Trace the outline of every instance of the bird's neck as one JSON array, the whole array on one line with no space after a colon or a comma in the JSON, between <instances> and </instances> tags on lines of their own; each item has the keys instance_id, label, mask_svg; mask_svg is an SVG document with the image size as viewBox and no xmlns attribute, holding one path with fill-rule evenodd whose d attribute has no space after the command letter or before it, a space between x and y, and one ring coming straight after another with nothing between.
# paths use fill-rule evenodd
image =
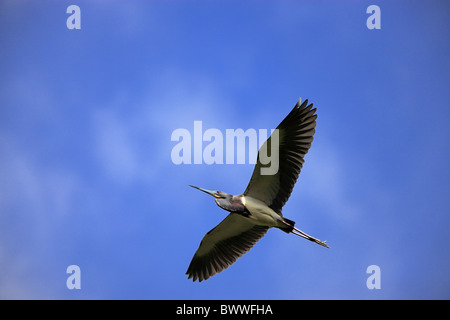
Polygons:
<instances>
[{"instance_id":1,"label":"bird's neck","mask_svg":"<svg viewBox=\"0 0 450 320\"><path fill-rule=\"evenodd\" d=\"M215 201L219 207L227 211L240 214L247 216L248 216L249 212L247 209L239 196L232 196L232 197L224 199L216 199Z\"/></svg>"}]
</instances>

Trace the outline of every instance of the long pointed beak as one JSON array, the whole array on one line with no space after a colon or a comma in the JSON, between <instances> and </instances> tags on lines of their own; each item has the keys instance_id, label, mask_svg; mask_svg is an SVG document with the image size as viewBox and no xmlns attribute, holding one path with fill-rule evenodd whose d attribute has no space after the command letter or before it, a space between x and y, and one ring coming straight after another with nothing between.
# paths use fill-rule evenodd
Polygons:
<instances>
[{"instance_id":1,"label":"long pointed beak","mask_svg":"<svg viewBox=\"0 0 450 320\"><path fill-rule=\"evenodd\" d=\"M195 186L189 185L191 187L197 189L206 193L216 198L220 197L217 193L216 191L209 190L201 188Z\"/></svg>"}]
</instances>

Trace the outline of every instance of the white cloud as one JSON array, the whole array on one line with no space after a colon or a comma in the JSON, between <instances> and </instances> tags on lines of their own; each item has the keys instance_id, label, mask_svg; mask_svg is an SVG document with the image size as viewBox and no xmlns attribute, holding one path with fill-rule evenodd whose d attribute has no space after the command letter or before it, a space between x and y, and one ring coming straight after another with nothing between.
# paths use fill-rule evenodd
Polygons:
<instances>
[{"instance_id":1,"label":"white cloud","mask_svg":"<svg viewBox=\"0 0 450 320\"><path fill-rule=\"evenodd\" d=\"M301 190L303 198L309 199L316 206L323 209L327 216L322 218L330 218L337 222L344 223L350 222L359 216L362 209L358 202L350 193L350 182L348 174L348 163L345 163L345 157L327 140L322 138L318 141L313 141L312 150L306 156L306 161L299 179L297 188Z\"/></svg>"},{"instance_id":2,"label":"white cloud","mask_svg":"<svg viewBox=\"0 0 450 320\"><path fill-rule=\"evenodd\" d=\"M124 121L120 119L110 111L97 111L94 116L94 124L95 130L94 135L94 151L100 160L102 166L108 175L117 180L124 181L128 181L136 178L139 173L139 161L135 143L132 138L129 129Z\"/></svg>"},{"instance_id":3,"label":"white cloud","mask_svg":"<svg viewBox=\"0 0 450 320\"><path fill-rule=\"evenodd\" d=\"M164 174L170 173L172 147L177 144L171 140L172 131L183 127L192 132L194 120L202 120L206 127L219 127L233 118L232 111L224 114L217 111L228 110L229 103L224 99L217 88L209 77L204 75L192 75L179 70L169 69L161 73L157 81L151 78L148 88L142 96L131 95L125 92L115 97L102 108L98 108L93 111L93 152L100 161L100 165L105 174L117 182L128 183L135 181L152 181Z\"/></svg>"},{"instance_id":4,"label":"white cloud","mask_svg":"<svg viewBox=\"0 0 450 320\"><path fill-rule=\"evenodd\" d=\"M40 298L46 296L47 287L42 285L42 278L35 275L44 267L49 256L59 243L54 240L69 218L74 209L75 196L81 188L79 179L72 173L66 170L57 170L53 168L47 168L36 160L32 151L23 149L15 140L3 133L0 137L0 173L2 180L0 187L0 267L2 271L0 275L0 297L6 299L17 299ZM39 296L35 296L38 291Z\"/></svg>"},{"instance_id":5,"label":"white cloud","mask_svg":"<svg viewBox=\"0 0 450 320\"><path fill-rule=\"evenodd\" d=\"M70 206L71 196L74 190L78 187L79 183L78 179L73 174L66 170L58 170L40 165L34 156L33 151L22 149L16 141L5 134L0 135L0 145L1 155L0 159L2 180L3 182L0 186L0 205L3 207L12 207L16 204L20 203L22 209L30 210L32 212L62 215L66 214Z\"/></svg>"}]
</instances>

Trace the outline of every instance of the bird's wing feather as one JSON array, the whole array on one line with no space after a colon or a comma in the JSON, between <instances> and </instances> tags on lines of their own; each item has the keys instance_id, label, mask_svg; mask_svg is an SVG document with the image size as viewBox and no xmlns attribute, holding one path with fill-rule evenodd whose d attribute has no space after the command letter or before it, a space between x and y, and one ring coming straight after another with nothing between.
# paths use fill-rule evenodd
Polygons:
<instances>
[{"instance_id":1,"label":"bird's wing feather","mask_svg":"<svg viewBox=\"0 0 450 320\"><path fill-rule=\"evenodd\" d=\"M263 147L266 150L271 150L272 138L273 134L264 144L260 149L258 153L258 159L253 172L251 179L243 195L254 197L264 202L276 212L281 214L281 209L289 198L295 184L297 180L304 162L304 157L310 148L315 130L317 114L315 114L316 108L312 109L312 104L308 105L308 100L306 100L300 105L300 99L293 109L277 127L279 136L278 150L274 144L273 151L278 152L279 165L276 173L272 175L261 175L261 168L268 167L275 164L263 165L260 160L260 154Z\"/></svg>"},{"instance_id":2,"label":"bird's wing feather","mask_svg":"<svg viewBox=\"0 0 450 320\"><path fill-rule=\"evenodd\" d=\"M246 218L236 213L230 213L223 221L205 235L188 268L186 274L195 281L198 279L200 281L205 280L229 267L240 257L253 247L256 242L264 236L269 227L255 225Z\"/></svg>"}]
</instances>

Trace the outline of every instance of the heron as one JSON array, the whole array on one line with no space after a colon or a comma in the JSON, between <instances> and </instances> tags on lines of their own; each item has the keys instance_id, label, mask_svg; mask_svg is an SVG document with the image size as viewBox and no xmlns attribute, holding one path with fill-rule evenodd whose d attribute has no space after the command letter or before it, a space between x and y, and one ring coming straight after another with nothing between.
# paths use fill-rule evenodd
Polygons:
<instances>
[{"instance_id":1,"label":"heron","mask_svg":"<svg viewBox=\"0 0 450 320\"><path fill-rule=\"evenodd\" d=\"M274 132L259 149L256 163L249 183L245 191L239 195L233 195L220 191L210 190L189 185L214 197L217 205L221 208L229 212L226 218L204 236L187 269L188 279L203 281L231 266L239 258L248 251L265 235L269 228L275 227L285 232L294 234L328 248L326 241L322 241L309 235L295 227L295 222L282 215L282 209L289 198L303 166L305 156L310 149L315 131L317 115L312 103L308 105L307 98L302 104L300 98L293 109L278 126L278 141L279 165L278 170L275 174L265 175L261 174L261 170L265 165L261 160L260 155L272 142Z\"/></svg>"}]
</instances>

